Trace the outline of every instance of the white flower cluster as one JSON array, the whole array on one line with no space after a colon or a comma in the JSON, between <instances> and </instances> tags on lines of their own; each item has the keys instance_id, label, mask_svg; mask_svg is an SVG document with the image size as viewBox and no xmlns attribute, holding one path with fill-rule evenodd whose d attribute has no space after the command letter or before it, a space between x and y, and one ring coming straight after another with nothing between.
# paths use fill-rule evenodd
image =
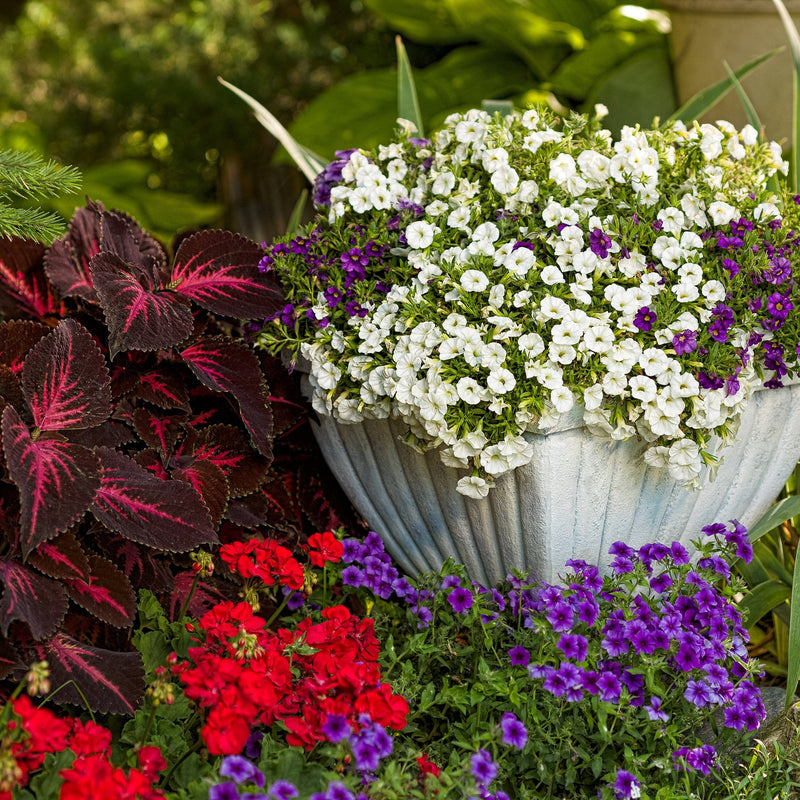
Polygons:
<instances>
[{"instance_id":1,"label":"white flower cluster","mask_svg":"<svg viewBox=\"0 0 800 800\"><path fill-rule=\"evenodd\" d=\"M753 387L762 382L753 369L751 333L771 336L735 298L754 253L727 249L718 239L743 217L762 239L774 234L779 201L767 187L768 177L785 168L778 145L761 145L750 125L739 132L727 123L646 131L625 127L617 140L582 116L563 121L537 109L502 117L475 110L451 117L428 144L403 137L372 155L353 152L332 192L327 224L360 223L379 241L390 243L388 290L358 297L366 314L334 317L321 288L311 310L318 321L330 313L331 323L317 328L300 350L310 362L315 408L345 423L397 415L408 424L411 444L439 448L445 464L468 470L458 489L471 497L485 497L495 477L529 462L533 453L525 431L551 429L568 413L579 413L592 432L617 440L639 437L650 444L645 461L666 468L675 479L694 486L704 464L709 435L731 433ZM739 259L741 274L737 276L723 258Z\"/></svg>"}]
</instances>

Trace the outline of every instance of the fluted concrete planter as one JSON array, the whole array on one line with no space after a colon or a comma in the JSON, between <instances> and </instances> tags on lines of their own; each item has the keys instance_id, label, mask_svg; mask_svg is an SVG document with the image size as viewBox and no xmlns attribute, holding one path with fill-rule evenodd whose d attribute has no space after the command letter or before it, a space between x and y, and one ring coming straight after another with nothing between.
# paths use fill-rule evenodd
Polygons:
<instances>
[{"instance_id":1,"label":"fluted concrete planter","mask_svg":"<svg viewBox=\"0 0 800 800\"><path fill-rule=\"evenodd\" d=\"M472 578L487 586L505 577L511 568L529 568L538 579L553 580L569 558L581 558L601 565L611 544L620 539L637 548L646 542L680 540L687 546L705 524L736 519L749 526L771 505L800 456L800 414L793 412L800 400L800 383L782 389L756 391L743 416L736 442L724 449L724 460L716 479L697 492L681 488L665 470L646 466L642 458L643 444L633 440L613 443L593 435L577 420L547 434L528 434L537 449L532 463L500 477L487 498L479 501L462 496L455 489L460 473L443 465L435 451L421 455L397 439L402 427L396 421L376 420L344 426L324 416L314 430L324 457L347 495L371 527L382 536L391 555L409 574L438 568L450 555L466 566Z\"/></svg>"}]
</instances>

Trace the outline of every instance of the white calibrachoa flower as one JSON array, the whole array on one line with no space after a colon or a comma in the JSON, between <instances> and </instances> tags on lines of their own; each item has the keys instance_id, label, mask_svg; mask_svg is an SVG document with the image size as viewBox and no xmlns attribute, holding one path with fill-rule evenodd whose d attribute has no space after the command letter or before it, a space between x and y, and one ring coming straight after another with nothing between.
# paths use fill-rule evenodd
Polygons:
<instances>
[{"instance_id":1,"label":"white calibrachoa flower","mask_svg":"<svg viewBox=\"0 0 800 800\"><path fill-rule=\"evenodd\" d=\"M414 447L438 447L445 463L464 471L457 489L468 497L484 498L501 475L530 461L533 451L525 432L553 428L564 414L580 413L591 432L610 439L638 437L648 444L644 460L689 487L703 479L711 438L733 433L754 389L797 374L800 296L796 274L800 211L778 174L787 168L777 144L761 144L751 125L738 132L729 124L676 124L652 131L627 126L616 136L585 116L562 120L545 108L492 117L479 109L451 116L429 142L416 139L408 126L375 154L357 150L325 169L314 187L320 215L301 235L269 246L262 266L281 279L287 303L263 328L259 342L277 353L285 348L309 361L313 409L349 424L390 415L405 422Z\"/></svg>"}]
</instances>

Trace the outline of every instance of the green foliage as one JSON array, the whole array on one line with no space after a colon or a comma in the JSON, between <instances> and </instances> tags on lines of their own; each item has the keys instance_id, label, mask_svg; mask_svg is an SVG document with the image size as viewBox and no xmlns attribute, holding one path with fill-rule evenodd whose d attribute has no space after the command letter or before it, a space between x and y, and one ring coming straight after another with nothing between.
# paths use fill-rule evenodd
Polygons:
<instances>
[{"instance_id":1,"label":"green foliage","mask_svg":"<svg viewBox=\"0 0 800 800\"><path fill-rule=\"evenodd\" d=\"M413 0L400 4L386 0L367 0L367 5L414 45L412 55L428 54L436 46L450 48L447 54L428 66L420 65L415 72L420 109L425 130L438 126L448 113L480 106L485 99L513 99L523 104L533 101L587 110L599 101L609 105L620 98L612 120L614 125L638 122L649 124L655 116L667 116L675 106L666 41L661 17L653 13L624 13L614 0L513 2L509 0L487 3L482 0ZM289 128L295 139L329 157L336 150L356 146L369 148L388 138L394 128L398 104L392 69L369 70L339 83L312 101ZM623 93L633 73L635 90Z\"/></svg>"},{"instance_id":2,"label":"green foliage","mask_svg":"<svg viewBox=\"0 0 800 800\"><path fill-rule=\"evenodd\" d=\"M16 237L48 243L61 234L66 226L59 217L40 208L14 205L20 201L41 201L41 199L76 192L81 183L81 177L75 169L47 161L32 153L10 150L0 150L0 236L10 239Z\"/></svg>"}]
</instances>

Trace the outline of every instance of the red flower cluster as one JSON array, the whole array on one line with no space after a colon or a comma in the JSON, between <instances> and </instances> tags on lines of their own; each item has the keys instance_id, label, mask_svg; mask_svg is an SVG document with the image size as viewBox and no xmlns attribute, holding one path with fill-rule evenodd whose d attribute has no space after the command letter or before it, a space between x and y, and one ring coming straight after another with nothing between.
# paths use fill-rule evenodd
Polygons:
<instances>
[{"instance_id":1,"label":"red flower cluster","mask_svg":"<svg viewBox=\"0 0 800 800\"><path fill-rule=\"evenodd\" d=\"M409 705L403 697L393 694L388 684L380 683L379 648L372 620L353 616L346 607L336 606L322 611L323 622L315 624L307 617L293 630L267 631L265 620L255 614L249 603L222 602L204 615L198 623L198 631L205 634L204 646L189 649L190 662L172 668L185 684L185 695L209 710L201 735L211 754L240 754L254 724L270 725L280 720L288 727L288 744L310 748L326 738L322 730L329 714L344 715L356 731L358 714L368 713L373 721L398 730L404 727ZM261 542L225 546L224 561L242 576L256 575L261 554L276 553L276 570L284 570L287 561L279 552L284 549ZM328 532L310 538L311 556L326 561L341 558L342 545ZM268 576L268 586L276 581Z\"/></svg>"},{"instance_id":2,"label":"red flower cluster","mask_svg":"<svg viewBox=\"0 0 800 800\"><path fill-rule=\"evenodd\" d=\"M337 562L341 560L344 550L343 544L329 530L322 533L317 533L310 536L308 541L309 547L309 560L316 566L322 568L326 562Z\"/></svg>"},{"instance_id":3,"label":"red flower cluster","mask_svg":"<svg viewBox=\"0 0 800 800\"><path fill-rule=\"evenodd\" d=\"M150 786L158 777L158 773L166 765L157 747L143 747L139 754L141 770L131 769L127 776L122 769L113 767L109 760L111 755L111 732L91 721L84 723L76 719L61 719L47 709L37 707L24 695L11 701L12 719L7 723L5 737L2 743L4 772L8 773L6 761L10 757L14 762L14 781L19 786L25 786L31 773L41 767L47 753L69 749L77 755L71 767L60 772L64 779L58 800L76 800L88 797L101 797L110 800L163 800L164 794ZM0 800L12 800L11 788L4 781L0 795Z\"/></svg>"},{"instance_id":4,"label":"red flower cluster","mask_svg":"<svg viewBox=\"0 0 800 800\"><path fill-rule=\"evenodd\" d=\"M266 585L272 585L276 582L295 590L302 589L304 583L302 567L289 550L273 540L263 540L251 539L246 542L235 542L223 545L220 549L220 556L231 571L240 575L245 579L255 577L259 579Z\"/></svg>"}]
</instances>

